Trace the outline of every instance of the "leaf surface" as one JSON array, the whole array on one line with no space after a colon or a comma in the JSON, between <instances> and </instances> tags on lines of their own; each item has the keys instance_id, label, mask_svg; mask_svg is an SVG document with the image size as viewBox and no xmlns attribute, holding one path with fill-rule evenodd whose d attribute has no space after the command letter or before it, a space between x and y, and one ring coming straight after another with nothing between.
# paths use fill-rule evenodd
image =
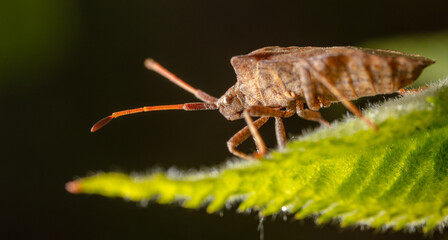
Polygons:
<instances>
[{"instance_id":1,"label":"leaf surface","mask_svg":"<svg viewBox=\"0 0 448 240\"><path fill-rule=\"evenodd\" d=\"M109 197L121 197L135 201L154 199L161 204L165 204L180 201L185 208L196 208L206 205L209 213L217 212L229 203L237 204L239 211L258 210L264 216L285 212L293 215L299 219L312 215L317 216L317 222L322 223L336 218L342 226L357 224L369 226L373 228L392 228L397 229L418 227L428 231L442 225L448 214L448 79L433 84L427 89L414 93L371 107L364 113L379 126L379 132L375 132L358 119L350 117L336 123L330 128L322 127L299 138L291 140L285 150L271 152L271 154L258 162L238 161L230 161L223 167L199 171L193 174L180 172L175 174L162 172L139 176L120 173L100 173L70 182L67 186L71 192L103 195Z\"/></svg>"}]
</instances>

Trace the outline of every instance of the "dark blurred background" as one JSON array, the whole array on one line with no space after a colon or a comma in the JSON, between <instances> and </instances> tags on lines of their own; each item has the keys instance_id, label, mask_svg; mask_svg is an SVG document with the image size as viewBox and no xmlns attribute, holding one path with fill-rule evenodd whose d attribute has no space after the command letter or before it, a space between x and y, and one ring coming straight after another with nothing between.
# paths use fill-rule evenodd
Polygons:
<instances>
[{"instance_id":1,"label":"dark blurred background","mask_svg":"<svg viewBox=\"0 0 448 240\"><path fill-rule=\"evenodd\" d=\"M379 0L373 1L346 0L332 1L211 1L183 0L123 1L16 0L0 3L0 69L1 149L0 239L259 239L258 222L257 214L237 214L234 209L223 211L223 215L206 213L204 209L187 210L174 205L163 206L152 203L145 207L124 200L85 195L71 195L65 191L64 184L77 177L100 171L145 172L156 167L188 169L219 165L231 157L224 143L244 125L243 121L229 122L216 111L185 112L181 111L154 112L120 118L94 134L88 132L93 123L115 111L147 105L172 104L197 101L192 95L143 67L143 59L152 57L192 85L218 97L237 81L229 58L266 46L308 46L357 45L371 39L410 34L425 34L448 29L447 7L444 1ZM335 224L316 226L312 220L298 221L267 218L264 223L265 239L421 239L423 235L398 232L378 233L372 230L362 231L358 228L340 229ZM297 135L316 124L293 117L285 121L288 134ZM273 123L264 127L262 133L269 146L275 147ZM345 108L335 106L322 112L330 120L345 114ZM433 239L448 239L447 235L435 233ZM251 142L241 147L249 152L254 148Z\"/></svg>"}]
</instances>

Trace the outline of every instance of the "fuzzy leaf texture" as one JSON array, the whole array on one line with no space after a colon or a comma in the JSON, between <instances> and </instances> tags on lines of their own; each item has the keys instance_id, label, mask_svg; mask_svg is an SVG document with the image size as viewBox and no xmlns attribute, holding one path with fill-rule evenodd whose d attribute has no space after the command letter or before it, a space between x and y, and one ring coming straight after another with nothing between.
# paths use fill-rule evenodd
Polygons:
<instances>
[{"instance_id":1,"label":"fuzzy leaf texture","mask_svg":"<svg viewBox=\"0 0 448 240\"><path fill-rule=\"evenodd\" d=\"M258 162L241 161L231 162L220 168L204 170L189 174L180 172L175 173L159 172L144 176L131 176L120 173L100 173L68 183L67 187L69 191L78 193L97 194L109 197L121 197L134 201L145 201L153 199L162 205L179 201L184 208L198 208L204 205L209 213L217 212L230 203L237 205L239 211L257 210L264 216L280 213L292 214L299 219L312 215L317 217L317 223L323 223L335 218L341 226L356 225L364 225L374 228L414 229L421 228L427 232L437 227L442 228L448 215L448 79L433 84L427 89L392 100L378 106L373 106L363 113L379 126L379 132L375 132L358 119L350 117L336 123L330 128L322 127L288 143L286 149L274 152Z\"/></svg>"}]
</instances>

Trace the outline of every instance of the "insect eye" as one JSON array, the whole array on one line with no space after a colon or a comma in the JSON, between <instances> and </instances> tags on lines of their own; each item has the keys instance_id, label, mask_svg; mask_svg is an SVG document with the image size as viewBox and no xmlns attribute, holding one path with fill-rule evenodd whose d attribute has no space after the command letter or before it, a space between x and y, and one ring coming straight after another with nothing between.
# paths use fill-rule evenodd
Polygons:
<instances>
[{"instance_id":1,"label":"insect eye","mask_svg":"<svg viewBox=\"0 0 448 240\"><path fill-rule=\"evenodd\" d=\"M232 103L233 99L233 98L226 96L224 99L224 104L228 105Z\"/></svg>"}]
</instances>

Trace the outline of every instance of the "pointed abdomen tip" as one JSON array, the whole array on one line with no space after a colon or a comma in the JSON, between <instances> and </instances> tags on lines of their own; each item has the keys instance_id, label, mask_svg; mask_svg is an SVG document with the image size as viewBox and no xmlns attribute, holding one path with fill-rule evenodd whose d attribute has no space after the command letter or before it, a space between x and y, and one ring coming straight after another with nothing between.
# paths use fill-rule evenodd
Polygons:
<instances>
[{"instance_id":1,"label":"pointed abdomen tip","mask_svg":"<svg viewBox=\"0 0 448 240\"><path fill-rule=\"evenodd\" d=\"M79 181L75 180L76 181L73 181L66 183L65 188L67 191L73 194L76 194L81 192L81 189Z\"/></svg>"},{"instance_id":2,"label":"pointed abdomen tip","mask_svg":"<svg viewBox=\"0 0 448 240\"><path fill-rule=\"evenodd\" d=\"M92 126L91 130L89 131L94 132L101 128L110 122L113 118L112 116L107 116L109 117L106 117L100 120Z\"/></svg>"}]
</instances>

